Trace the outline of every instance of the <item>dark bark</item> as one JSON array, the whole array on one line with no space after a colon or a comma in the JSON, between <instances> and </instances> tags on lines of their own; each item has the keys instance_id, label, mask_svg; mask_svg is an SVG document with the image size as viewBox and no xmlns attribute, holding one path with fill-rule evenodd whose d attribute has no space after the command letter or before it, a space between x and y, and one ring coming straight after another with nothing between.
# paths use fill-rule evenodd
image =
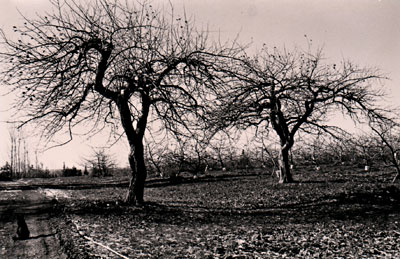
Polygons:
<instances>
[{"instance_id":1,"label":"dark bark","mask_svg":"<svg viewBox=\"0 0 400 259\"><path fill-rule=\"evenodd\" d=\"M289 152L294 143L293 138L294 135L297 130L297 128L290 131L288 125L281 108L281 104L279 100L273 99L272 101L274 105L273 105L270 113L271 121L273 127L280 139L281 147L281 153L278 161L279 163L279 183L288 183L293 182L293 178L292 178L289 160ZM274 95L274 88L272 88L272 95Z\"/></svg>"},{"instance_id":2,"label":"dark bark","mask_svg":"<svg viewBox=\"0 0 400 259\"><path fill-rule=\"evenodd\" d=\"M142 116L139 118L136 130L134 129L130 110L127 99L122 95L118 101L118 106L121 118L121 122L125 131L131 151L128 158L131 170L131 175L130 184L124 201L128 204L141 205L144 201L144 188L147 172L144 160L144 151L143 138L147 123L147 119L149 111L150 103L146 97L142 97Z\"/></svg>"},{"instance_id":3,"label":"dark bark","mask_svg":"<svg viewBox=\"0 0 400 259\"><path fill-rule=\"evenodd\" d=\"M284 147L281 149L281 153L279 159L279 183L289 183L293 182L293 180L290 167L289 158L289 149Z\"/></svg>"},{"instance_id":4,"label":"dark bark","mask_svg":"<svg viewBox=\"0 0 400 259\"><path fill-rule=\"evenodd\" d=\"M144 202L144 193L145 181L147 177L147 172L144 160L144 150L142 142L136 144L136 146L131 146L131 152L129 156L129 162L131 169L131 173L132 171L129 187L125 198L125 202L129 204L142 205Z\"/></svg>"},{"instance_id":5,"label":"dark bark","mask_svg":"<svg viewBox=\"0 0 400 259\"><path fill-rule=\"evenodd\" d=\"M392 181L393 183L397 181L399 177L400 173L398 170L397 173Z\"/></svg>"}]
</instances>

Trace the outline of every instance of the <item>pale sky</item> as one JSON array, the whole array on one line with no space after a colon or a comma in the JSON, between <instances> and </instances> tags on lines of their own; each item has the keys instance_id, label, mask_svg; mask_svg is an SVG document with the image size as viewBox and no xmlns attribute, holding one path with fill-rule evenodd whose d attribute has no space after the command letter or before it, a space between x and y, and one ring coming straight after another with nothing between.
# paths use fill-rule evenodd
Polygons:
<instances>
[{"instance_id":1,"label":"pale sky","mask_svg":"<svg viewBox=\"0 0 400 259\"><path fill-rule=\"evenodd\" d=\"M395 105L399 105L400 90L400 1L396 0L171 0L177 13L185 8L187 14L193 16L199 25L208 26L213 30L213 34L218 35L217 30L223 38L235 38L239 33L239 41L244 43L253 42L253 48L261 47L264 42L267 46L306 47L306 42L304 35L313 40L315 46L324 46L325 54L328 59L337 60L344 58L349 59L362 66L370 66L377 67L391 79L385 83L387 91L391 96L389 101ZM61 168L64 161L68 166L79 165L82 156L90 154L90 146L102 145L102 139L88 141L80 139L64 147L53 149L40 155L38 159L50 168ZM49 4L48 0L0 0L0 25L3 30L10 32L13 25L21 23L17 8L25 15L32 16L48 8ZM8 158L9 142L7 125L3 122L9 118L9 113L3 111L8 109L11 97L0 96L0 167ZM110 150L122 165L126 165L128 147L124 142ZM168 4L168 1L157 0L152 2Z\"/></svg>"}]
</instances>

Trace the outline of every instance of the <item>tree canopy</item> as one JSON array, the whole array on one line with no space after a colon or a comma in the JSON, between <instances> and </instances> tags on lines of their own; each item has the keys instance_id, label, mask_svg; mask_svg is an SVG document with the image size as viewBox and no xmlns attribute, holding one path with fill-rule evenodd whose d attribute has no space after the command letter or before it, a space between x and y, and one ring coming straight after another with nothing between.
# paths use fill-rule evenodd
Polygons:
<instances>
[{"instance_id":1,"label":"tree canopy","mask_svg":"<svg viewBox=\"0 0 400 259\"><path fill-rule=\"evenodd\" d=\"M12 87L12 91L18 96L15 107L24 123L35 122L44 130L47 137L52 137L57 133L66 128L72 139L74 126L83 125L92 134L109 127L113 133L126 135L131 151L129 159L133 172L132 186L140 182L136 195L131 192L127 200L134 200L136 196L141 203L144 181L146 173L143 158L143 138L150 120L160 119L165 128L177 132L181 129L188 130L194 120L203 117L206 101L210 98L209 90L217 85L225 62L224 57L234 56L242 50L231 45L226 46L209 41L207 30L200 30L186 15L176 16L172 7L167 10L160 10L145 2L95 0L82 2L77 0L51 0L54 9L50 13L39 15L34 19L26 17L23 26L14 26L15 36L10 37L1 32L1 45L4 50L0 53L1 61L7 66L2 72L2 82Z\"/></svg>"},{"instance_id":2,"label":"tree canopy","mask_svg":"<svg viewBox=\"0 0 400 259\"><path fill-rule=\"evenodd\" d=\"M288 151L292 148L297 132L317 133L322 131L334 135L342 131L340 127L329 125L331 117L335 112L340 111L356 121L361 121L365 118L383 118L384 110L378 101L384 96L383 87L379 87L379 81L386 78L376 69L360 67L349 61L343 61L338 64L328 64L324 58L322 49L304 51L297 49L291 50L274 48L271 50L264 46L261 51L252 57L244 57L237 60L230 73L235 80L220 92L219 101L216 105L214 114L216 123L219 127L238 126L246 128L251 126L272 128L279 138L282 151L281 158L281 182L292 181L288 161Z\"/></svg>"}]
</instances>

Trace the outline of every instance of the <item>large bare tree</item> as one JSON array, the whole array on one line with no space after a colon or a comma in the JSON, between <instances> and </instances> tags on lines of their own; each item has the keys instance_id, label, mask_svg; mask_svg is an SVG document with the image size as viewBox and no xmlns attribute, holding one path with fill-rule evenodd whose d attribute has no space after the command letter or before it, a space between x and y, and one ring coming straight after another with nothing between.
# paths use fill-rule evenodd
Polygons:
<instances>
[{"instance_id":1,"label":"large bare tree","mask_svg":"<svg viewBox=\"0 0 400 259\"><path fill-rule=\"evenodd\" d=\"M220 44L211 43L206 30L197 30L193 21L184 15L180 16L173 15L173 7L155 8L146 2L135 1L101 0L82 1L76 0L50 0L53 5L53 11L33 18L25 18L25 23L21 27L14 26L15 35L1 34L1 60L7 67L3 70L2 82L11 86L13 92L18 96L15 108L23 114L19 116L24 123L35 122L45 130L47 137L52 137L57 133L66 129L72 139L74 128L80 125L90 129L89 133L101 132L106 127L116 134L125 134L130 147L129 161L132 172L129 190L126 197L128 203L142 203L146 173L143 140L149 121L160 119L166 128L176 132L180 129L190 129L189 122L202 117L204 105L211 96L207 91L219 79L217 68L221 62L220 58L235 55L236 49L230 45L226 48Z\"/></svg>"},{"instance_id":2,"label":"large bare tree","mask_svg":"<svg viewBox=\"0 0 400 259\"><path fill-rule=\"evenodd\" d=\"M353 62L343 61L337 64L328 64L324 58L322 49L312 51L311 47L306 51L295 49L290 52L285 49L281 50L277 48L270 50L265 47L253 57L242 57L230 70L231 76L236 79L220 91L220 100L216 105L214 115L215 121L219 121L219 127L228 127L233 125L246 128L251 126L271 128L277 134L280 144L280 157L279 162L281 183L293 181L289 163L289 152L293 146L297 132L313 133L326 132L337 136L341 131L339 127L330 126L332 115L339 111L355 120L362 120L364 116L379 118L381 113L378 100L383 96L380 80L385 79L378 70L356 66Z\"/></svg>"}]
</instances>

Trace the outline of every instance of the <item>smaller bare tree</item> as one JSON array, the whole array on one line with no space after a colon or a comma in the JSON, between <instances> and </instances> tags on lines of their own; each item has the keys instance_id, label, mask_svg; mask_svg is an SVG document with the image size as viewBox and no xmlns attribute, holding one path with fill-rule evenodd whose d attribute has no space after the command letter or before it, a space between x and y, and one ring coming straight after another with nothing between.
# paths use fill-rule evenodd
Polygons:
<instances>
[{"instance_id":1,"label":"smaller bare tree","mask_svg":"<svg viewBox=\"0 0 400 259\"><path fill-rule=\"evenodd\" d=\"M344 131L331 124L330 120L335 112L341 112L355 121L359 122L367 118L380 117L382 109L379 101L383 95L382 88L376 83L386 78L376 69L360 67L351 62L345 60L338 64L328 64L323 56L322 49L303 51L295 49L293 51L273 49L273 51L265 47L253 57L243 57L236 65L229 67L233 79L224 88L220 88L220 96L213 113L215 122L219 127L227 127L234 126L243 128L256 127L270 128L277 134L280 145L280 156L279 161L280 175L279 183L293 182L290 166L290 152L295 142L295 137L302 133L309 134L317 134L321 131L338 137Z\"/></svg>"},{"instance_id":2,"label":"smaller bare tree","mask_svg":"<svg viewBox=\"0 0 400 259\"><path fill-rule=\"evenodd\" d=\"M88 167L92 169L91 174L94 176L107 176L112 174L112 172L116 165L115 160L112 155L108 154L103 147L98 149L93 149L93 153L91 154L89 158L83 158L85 167Z\"/></svg>"},{"instance_id":3,"label":"smaller bare tree","mask_svg":"<svg viewBox=\"0 0 400 259\"><path fill-rule=\"evenodd\" d=\"M145 151L145 159L148 163L149 171L154 171L158 176L162 177L165 175L164 162L166 157L168 156L169 150L170 139L168 138L168 134L163 134L163 136L155 136L150 131L149 135L151 136L145 139L146 146Z\"/></svg>"},{"instance_id":4,"label":"smaller bare tree","mask_svg":"<svg viewBox=\"0 0 400 259\"><path fill-rule=\"evenodd\" d=\"M222 170L231 170L237 168L237 161L240 154L238 153L240 149L238 143L240 143L240 131L234 130L230 130L226 129L219 132L211 139L208 147L209 151L211 157L215 167Z\"/></svg>"},{"instance_id":5,"label":"smaller bare tree","mask_svg":"<svg viewBox=\"0 0 400 259\"><path fill-rule=\"evenodd\" d=\"M382 156L381 147L380 149L381 144L379 140L377 137L370 134L365 134L354 138L352 142L353 142L356 148L356 155L355 160L358 164L362 163L366 170L370 170L370 167L374 165Z\"/></svg>"},{"instance_id":6,"label":"smaller bare tree","mask_svg":"<svg viewBox=\"0 0 400 259\"><path fill-rule=\"evenodd\" d=\"M393 121L374 121L369 124L372 130L379 138L384 147L389 151L390 157L390 162L392 166L396 169L396 174L392 181L393 183L399 178L400 172L400 125Z\"/></svg>"}]
</instances>

